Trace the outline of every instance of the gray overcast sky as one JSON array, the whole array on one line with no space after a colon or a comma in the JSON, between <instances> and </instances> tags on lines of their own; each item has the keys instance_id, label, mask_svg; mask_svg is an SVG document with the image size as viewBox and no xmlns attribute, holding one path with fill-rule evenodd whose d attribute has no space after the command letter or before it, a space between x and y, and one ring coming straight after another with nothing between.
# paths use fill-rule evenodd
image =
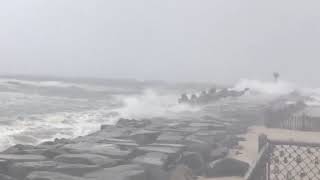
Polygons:
<instances>
[{"instance_id":1,"label":"gray overcast sky","mask_svg":"<svg viewBox=\"0 0 320 180\"><path fill-rule=\"evenodd\" d=\"M116 77L121 78L153 79L177 81L181 80L223 82L229 83L245 77L255 79L270 79L273 71L280 71L283 78L300 83L312 84L314 86L320 85L320 53L319 49L320 37L320 0L265 0L261 1L253 0L0 0L0 74L8 73L31 74L44 74L66 76Z\"/></svg>"}]
</instances>

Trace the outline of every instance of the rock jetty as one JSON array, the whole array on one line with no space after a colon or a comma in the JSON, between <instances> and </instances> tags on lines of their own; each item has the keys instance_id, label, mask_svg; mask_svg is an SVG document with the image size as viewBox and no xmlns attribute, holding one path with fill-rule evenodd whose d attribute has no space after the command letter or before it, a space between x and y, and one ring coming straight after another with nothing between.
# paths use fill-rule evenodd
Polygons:
<instances>
[{"instance_id":1,"label":"rock jetty","mask_svg":"<svg viewBox=\"0 0 320 180\"><path fill-rule=\"evenodd\" d=\"M199 95L195 94L189 94L191 95L183 94L182 94L180 98L178 100L179 103L184 103L194 105L200 105L209 104L217 101L221 99L228 98L234 98L243 96L245 93L249 91L249 88L247 88L241 91L231 90L227 88L222 89L218 91L216 88L212 88L208 91L202 91ZM190 97L190 98L188 97L189 95Z\"/></svg>"},{"instance_id":2,"label":"rock jetty","mask_svg":"<svg viewBox=\"0 0 320 180\"><path fill-rule=\"evenodd\" d=\"M249 167L247 163L227 157L229 150L237 146L241 138L237 137L238 133L245 132L250 123L249 121L231 120L223 120L207 116L196 120L157 119L137 120L121 119L114 125L102 125L99 131L86 136L80 137L73 139L57 139L51 142L45 142L36 146L24 145L16 145L6 150L0 154L0 179L7 180L125 180L192 180L199 176L211 176L211 177L232 175L235 176L243 176Z\"/></svg>"}]
</instances>

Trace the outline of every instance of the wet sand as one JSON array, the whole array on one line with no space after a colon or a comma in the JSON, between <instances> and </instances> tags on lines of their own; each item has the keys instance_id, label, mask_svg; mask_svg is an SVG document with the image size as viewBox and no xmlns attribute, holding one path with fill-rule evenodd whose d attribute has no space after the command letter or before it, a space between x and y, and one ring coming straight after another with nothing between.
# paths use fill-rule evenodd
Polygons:
<instances>
[{"instance_id":1,"label":"wet sand","mask_svg":"<svg viewBox=\"0 0 320 180\"><path fill-rule=\"evenodd\" d=\"M247 162L251 164L256 158L257 157L258 145L258 136L261 134L265 134L267 135L269 139L280 140L300 141L307 142L315 142L320 143L320 132L311 132L303 131L289 130L281 129L267 128L260 126L254 126L250 128L249 127L248 133L242 136L247 140L243 142L240 142L240 146L244 148L240 151L242 154L235 156L236 158Z\"/></svg>"},{"instance_id":2,"label":"wet sand","mask_svg":"<svg viewBox=\"0 0 320 180\"><path fill-rule=\"evenodd\" d=\"M254 162L257 157L258 151L258 138L260 134L265 134L267 135L269 139L282 140L300 141L307 142L315 142L320 143L320 132L308 132L304 131L288 130L271 128L267 128L260 126L253 126L251 127L250 127L247 133L241 136L245 138L246 140L242 142L240 142L240 145L241 149L239 150L233 150L229 156L249 163L250 165ZM239 177L225 177L221 178L199 178L199 180L243 180L243 178ZM236 153L236 151L237 151L241 154Z\"/></svg>"}]
</instances>

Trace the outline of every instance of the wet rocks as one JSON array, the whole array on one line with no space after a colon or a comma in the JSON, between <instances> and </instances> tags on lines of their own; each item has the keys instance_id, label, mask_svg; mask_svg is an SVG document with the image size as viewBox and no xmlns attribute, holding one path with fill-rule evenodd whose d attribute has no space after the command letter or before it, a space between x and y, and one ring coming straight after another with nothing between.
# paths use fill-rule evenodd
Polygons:
<instances>
[{"instance_id":1,"label":"wet rocks","mask_svg":"<svg viewBox=\"0 0 320 180\"><path fill-rule=\"evenodd\" d=\"M249 168L249 164L245 162L236 159L228 158L224 158L226 159L222 159L212 162L207 169L207 175L210 177L215 177L234 176L240 176L240 177L244 176Z\"/></svg>"},{"instance_id":2,"label":"wet rocks","mask_svg":"<svg viewBox=\"0 0 320 180\"><path fill-rule=\"evenodd\" d=\"M151 145L147 146L142 146L137 148L138 150L146 152L156 152L170 154L170 155L179 154L182 150L182 148L180 147L161 146L154 145Z\"/></svg>"},{"instance_id":3,"label":"wet rocks","mask_svg":"<svg viewBox=\"0 0 320 180\"><path fill-rule=\"evenodd\" d=\"M89 179L102 180L110 179L115 180L150 180L145 176L147 176L145 170L142 166L138 165L121 165L123 166L119 166L111 168L107 168L94 172L86 174L85 177Z\"/></svg>"},{"instance_id":4,"label":"wet rocks","mask_svg":"<svg viewBox=\"0 0 320 180\"><path fill-rule=\"evenodd\" d=\"M27 176L25 180L86 180L86 179L74 176L72 176L60 173L54 172L39 171L35 171L33 172Z\"/></svg>"},{"instance_id":5,"label":"wet rocks","mask_svg":"<svg viewBox=\"0 0 320 180\"><path fill-rule=\"evenodd\" d=\"M116 125L118 127L130 127L139 128L143 128L152 123L150 120L142 119L143 120L127 119L120 118L122 119L119 119Z\"/></svg>"},{"instance_id":6,"label":"wet rocks","mask_svg":"<svg viewBox=\"0 0 320 180\"><path fill-rule=\"evenodd\" d=\"M156 166L160 168L164 168L168 162L168 158L169 156L167 154L158 152L152 152L145 154L141 156L135 158L131 161L134 163L145 165L147 165Z\"/></svg>"},{"instance_id":7,"label":"wet rocks","mask_svg":"<svg viewBox=\"0 0 320 180\"><path fill-rule=\"evenodd\" d=\"M193 180L195 175L202 175L219 176L225 173L221 169L228 167L228 171L236 175L242 174L245 170L246 164L235 160L224 159L228 153L230 148L235 148L241 139L236 137L236 133L229 131L230 127L237 123L229 120L208 119L202 119L196 120L191 118L182 120L176 119L132 120L120 119L116 125L110 125L102 126L100 131L81 137L69 140L65 139L57 139L51 142L45 142L37 146L21 145L17 145L10 148L3 153L0 153L0 172L9 177L18 180L103 180L107 179L120 180L170 180Z\"/></svg>"},{"instance_id":8,"label":"wet rocks","mask_svg":"<svg viewBox=\"0 0 320 180\"><path fill-rule=\"evenodd\" d=\"M27 152L33 149L34 149L34 147L30 145L25 145L17 144L19 145L15 145L11 147L10 147L3 152L3 153L14 154L27 154Z\"/></svg>"},{"instance_id":9,"label":"wet rocks","mask_svg":"<svg viewBox=\"0 0 320 180\"><path fill-rule=\"evenodd\" d=\"M17 180L12 177L2 174L0 174L0 179L3 180Z\"/></svg>"},{"instance_id":10,"label":"wet rocks","mask_svg":"<svg viewBox=\"0 0 320 180\"><path fill-rule=\"evenodd\" d=\"M46 159L44 156L39 155L23 154L24 155L18 154L0 154L0 160L6 160L10 162L19 162L36 161L42 161Z\"/></svg>"},{"instance_id":11,"label":"wet rocks","mask_svg":"<svg viewBox=\"0 0 320 180\"><path fill-rule=\"evenodd\" d=\"M46 171L53 168L57 166L57 163L52 161L40 161L36 162L18 162L10 164L8 168L8 175L9 175L18 179L22 179L26 177L30 172L37 171Z\"/></svg>"},{"instance_id":12,"label":"wet rocks","mask_svg":"<svg viewBox=\"0 0 320 180\"><path fill-rule=\"evenodd\" d=\"M83 142L87 142L96 143L102 141L103 141L107 138L126 138L132 133L136 131L137 129L128 128L112 126L109 125L105 127L104 126L103 130L96 132L87 136L79 137L74 140L75 143Z\"/></svg>"},{"instance_id":13,"label":"wet rocks","mask_svg":"<svg viewBox=\"0 0 320 180\"><path fill-rule=\"evenodd\" d=\"M70 164L60 163L52 170L54 171L74 176L82 176L87 173L93 172L94 171L99 170L100 167L96 165L78 164Z\"/></svg>"},{"instance_id":14,"label":"wet rocks","mask_svg":"<svg viewBox=\"0 0 320 180\"><path fill-rule=\"evenodd\" d=\"M219 147L215 149L213 149L210 153L210 160L214 161L220 159L221 159L227 156L229 152L229 149L225 147Z\"/></svg>"},{"instance_id":15,"label":"wet rocks","mask_svg":"<svg viewBox=\"0 0 320 180\"><path fill-rule=\"evenodd\" d=\"M182 158L180 162L185 165L192 170L193 173L197 175L201 175L204 171L205 165L206 167L205 161L200 153L194 152L184 152L182 156Z\"/></svg>"},{"instance_id":16,"label":"wet rocks","mask_svg":"<svg viewBox=\"0 0 320 180\"><path fill-rule=\"evenodd\" d=\"M99 155L95 154L62 154L64 155L60 155L54 158L55 161L72 164L79 164L96 165L106 167L111 167L117 164L117 161L106 156Z\"/></svg>"},{"instance_id":17,"label":"wet rocks","mask_svg":"<svg viewBox=\"0 0 320 180\"><path fill-rule=\"evenodd\" d=\"M191 169L184 165L179 165L171 172L169 180L196 180L196 178L192 172L192 170Z\"/></svg>"},{"instance_id":18,"label":"wet rocks","mask_svg":"<svg viewBox=\"0 0 320 180\"><path fill-rule=\"evenodd\" d=\"M164 169L154 166L146 166L148 165L144 166L146 174L147 179L145 180L169 180L170 173Z\"/></svg>"},{"instance_id":19,"label":"wet rocks","mask_svg":"<svg viewBox=\"0 0 320 180\"><path fill-rule=\"evenodd\" d=\"M157 139L158 142L165 143L180 143L184 140L184 136L177 132L164 132L166 133L162 133Z\"/></svg>"},{"instance_id":20,"label":"wet rocks","mask_svg":"<svg viewBox=\"0 0 320 180\"><path fill-rule=\"evenodd\" d=\"M55 147L53 148L49 147L41 154L47 158L51 159L59 155L69 153L65 150L61 149Z\"/></svg>"},{"instance_id":21,"label":"wet rocks","mask_svg":"<svg viewBox=\"0 0 320 180\"><path fill-rule=\"evenodd\" d=\"M168 168L171 162L170 161L170 156L164 153L155 152L151 152L141 156L137 157L131 161L133 162L131 163L138 164L139 164L143 166L147 175L147 180L167 180L169 176L169 174L167 171Z\"/></svg>"},{"instance_id":22,"label":"wet rocks","mask_svg":"<svg viewBox=\"0 0 320 180\"><path fill-rule=\"evenodd\" d=\"M111 157L124 159L128 157L132 152L132 150L124 150L120 149L117 145L107 144L95 143L85 142L81 142L83 143L72 144L68 144L62 147L62 148L70 153L87 153L103 155ZM1 159L1 155L0 157Z\"/></svg>"},{"instance_id":23,"label":"wet rocks","mask_svg":"<svg viewBox=\"0 0 320 180\"><path fill-rule=\"evenodd\" d=\"M142 130L135 132L130 135L130 139L134 140L137 144L142 145L150 144L156 141L156 140L161 133L158 131Z\"/></svg>"},{"instance_id":24,"label":"wet rocks","mask_svg":"<svg viewBox=\"0 0 320 180\"><path fill-rule=\"evenodd\" d=\"M227 128L222 124L209 123L203 122L199 122L201 123L192 123L188 126L192 127L196 127L206 130L223 130Z\"/></svg>"},{"instance_id":25,"label":"wet rocks","mask_svg":"<svg viewBox=\"0 0 320 180\"><path fill-rule=\"evenodd\" d=\"M10 162L8 160L0 159L0 173L7 173L8 171L8 166Z\"/></svg>"},{"instance_id":26,"label":"wet rocks","mask_svg":"<svg viewBox=\"0 0 320 180\"><path fill-rule=\"evenodd\" d=\"M100 141L98 141L98 143L109 144L117 145L120 149L134 149L138 147L140 145L138 144L133 140L129 139L112 138L105 138L104 140Z\"/></svg>"},{"instance_id":27,"label":"wet rocks","mask_svg":"<svg viewBox=\"0 0 320 180\"><path fill-rule=\"evenodd\" d=\"M195 152L200 153L204 160L205 159L210 159L210 154L212 150L216 148L216 145L213 145L201 142L202 143L192 143L188 145L186 150L190 152Z\"/></svg>"}]
</instances>

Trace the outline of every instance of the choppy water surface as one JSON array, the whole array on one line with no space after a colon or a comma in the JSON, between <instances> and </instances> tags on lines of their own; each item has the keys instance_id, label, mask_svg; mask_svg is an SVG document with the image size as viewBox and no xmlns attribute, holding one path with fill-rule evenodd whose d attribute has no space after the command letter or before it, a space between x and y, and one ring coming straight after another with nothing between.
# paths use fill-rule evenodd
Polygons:
<instances>
[{"instance_id":1,"label":"choppy water surface","mask_svg":"<svg viewBox=\"0 0 320 180\"><path fill-rule=\"evenodd\" d=\"M36 80L23 80L15 78L0 78L0 151L10 146L18 143L29 144L36 144L40 142L57 138L70 138L90 133L99 129L101 124L113 124L119 117L128 118L144 118L176 115L184 111L196 111L198 108L192 108L187 105L179 105L175 102L178 96L178 91L167 91L157 92L158 86L148 85L131 82L114 82L100 83L72 82Z\"/></svg>"},{"instance_id":2,"label":"choppy water surface","mask_svg":"<svg viewBox=\"0 0 320 180\"><path fill-rule=\"evenodd\" d=\"M184 104L178 104L177 100L181 92L193 92L204 87L198 87L192 88L184 86L168 85L169 84L144 83L132 81L119 82L115 80L106 82L101 80L93 83L89 80L63 81L64 80L55 81L44 79L38 79L0 78L0 151L10 146L18 143L29 144L35 144L56 138L70 138L90 133L99 129L101 124L114 124L118 118L135 118L170 117L174 118L197 117L209 114L214 115L219 114L219 112L235 109L248 109L253 108L257 105L263 104L278 96L297 90L295 87L288 83L283 83L275 84L271 82L266 83L258 81L242 80L233 88L241 90L247 87L251 89L250 93L241 98L231 99L225 99L210 105L204 106L192 106ZM317 100L320 100L317 89L300 89L301 92L309 93L316 100L308 103L320 104Z\"/></svg>"}]
</instances>

